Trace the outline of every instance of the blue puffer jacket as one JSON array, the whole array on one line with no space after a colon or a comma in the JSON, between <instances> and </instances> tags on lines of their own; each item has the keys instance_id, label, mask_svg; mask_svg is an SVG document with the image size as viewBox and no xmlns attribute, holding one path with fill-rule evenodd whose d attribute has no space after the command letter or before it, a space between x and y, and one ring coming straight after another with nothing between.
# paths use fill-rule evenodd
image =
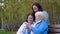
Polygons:
<instances>
[{"instance_id":1,"label":"blue puffer jacket","mask_svg":"<svg viewBox=\"0 0 60 34\"><path fill-rule=\"evenodd\" d=\"M35 27L30 26L30 30L35 34L48 34L48 23L47 25L46 21L43 20L41 21L38 23L37 23ZM30 33L29 32L29 34L30 34Z\"/></svg>"}]
</instances>

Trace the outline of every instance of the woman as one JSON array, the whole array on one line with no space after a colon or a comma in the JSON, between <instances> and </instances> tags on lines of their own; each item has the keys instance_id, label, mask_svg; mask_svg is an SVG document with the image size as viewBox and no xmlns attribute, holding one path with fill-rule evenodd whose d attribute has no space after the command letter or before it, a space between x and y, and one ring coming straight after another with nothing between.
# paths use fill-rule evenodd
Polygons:
<instances>
[{"instance_id":1,"label":"woman","mask_svg":"<svg viewBox=\"0 0 60 34\"><path fill-rule=\"evenodd\" d=\"M48 19L48 13L44 10L42 8L38 3L34 3L32 6L32 7L34 18L35 21L35 13L39 11L43 12L44 13L44 17L46 18L43 19L47 21Z\"/></svg>"},{"instance_id":2,"label":"woman","mask_svg":"<svg viewBox=\"0 0 60 34\"><path fill-rule=\"evenodd\" d=\"M17 32L17 34L29 34L29 32L27 31L30 31L26 29L26 24L30 23L29 24L31 25L33 23L34 19L32 14L30 14L32 13L28 14L27 19L27 21L23 23L20 27Z\"/></svg>"},{"instance_id":3,"label":"woman","mask_svg":"<svg viewBox=\"0 0 60 34\"><path fill-rule=\"evenodd\" d=\"M48 34L48 25L44 19L44 14L41 12L37 12L35 13L36 23L35 23L32 25L28 24L27 30L28 29L32 32L29 34Z\"/></svg>"}]
</instances>

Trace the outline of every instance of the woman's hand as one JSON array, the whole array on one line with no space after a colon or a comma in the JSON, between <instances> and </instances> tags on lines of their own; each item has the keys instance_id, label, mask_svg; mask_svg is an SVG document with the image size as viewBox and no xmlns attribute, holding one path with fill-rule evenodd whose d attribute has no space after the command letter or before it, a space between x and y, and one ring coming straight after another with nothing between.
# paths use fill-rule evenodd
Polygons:
<instances>
[{"instance_id":1,"label":"woman's hand","mask_svg":"<svg viewBox=\"0 0 60 34\"><path fill-rule=\"evenodd\" d=\"M26 29L29 29L30 23L27 23L26 25Z\"/></svg>"},{"instance_id":2,"label":"woman's hand","mask_svg":"<svg viewBox=\"0 0 60 34\"><path fill-rule=\"evenodd\" d=\"M30 28L29 30L30 24L31 23L27 23L26 26L26 28L29 32Z\"/></svg>"}]
</instances>

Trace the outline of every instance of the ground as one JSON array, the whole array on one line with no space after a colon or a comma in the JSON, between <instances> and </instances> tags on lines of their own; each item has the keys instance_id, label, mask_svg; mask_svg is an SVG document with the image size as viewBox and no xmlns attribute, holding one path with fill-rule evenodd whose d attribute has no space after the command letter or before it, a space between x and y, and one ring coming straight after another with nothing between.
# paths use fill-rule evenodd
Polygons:
<instances>
[{"instance_id":1,"label":"ground","mask_svg":"<svg viewBox=\"0 0 60 34\"><path fill-rule=\"evenodd\" d=\"M0 29L0 34L16 34L16 32L6 32Z\"/></svg>"}]
</instances>

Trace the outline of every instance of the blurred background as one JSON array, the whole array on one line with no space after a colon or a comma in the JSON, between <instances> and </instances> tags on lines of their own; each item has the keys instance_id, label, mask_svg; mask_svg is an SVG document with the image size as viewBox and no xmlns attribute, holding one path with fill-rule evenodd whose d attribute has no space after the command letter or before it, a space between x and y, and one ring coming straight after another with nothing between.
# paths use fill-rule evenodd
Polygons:
<instances>
[{"instance_id":1,"label":"blurred background","mask_svg":"<svg viewBox=\"0 0 60 34\"><path fill-rule=\"evenodd\" d=\"M60 0L0 0L0 34L16 34L16 32L20 26L26 19L27 14L32 12L32 5L34 2L38 2L42 7L42 8L48 12L49 15L49 19L48 22L49 20L48 24L60 24Z\"/></svg>"}]
</instances>

